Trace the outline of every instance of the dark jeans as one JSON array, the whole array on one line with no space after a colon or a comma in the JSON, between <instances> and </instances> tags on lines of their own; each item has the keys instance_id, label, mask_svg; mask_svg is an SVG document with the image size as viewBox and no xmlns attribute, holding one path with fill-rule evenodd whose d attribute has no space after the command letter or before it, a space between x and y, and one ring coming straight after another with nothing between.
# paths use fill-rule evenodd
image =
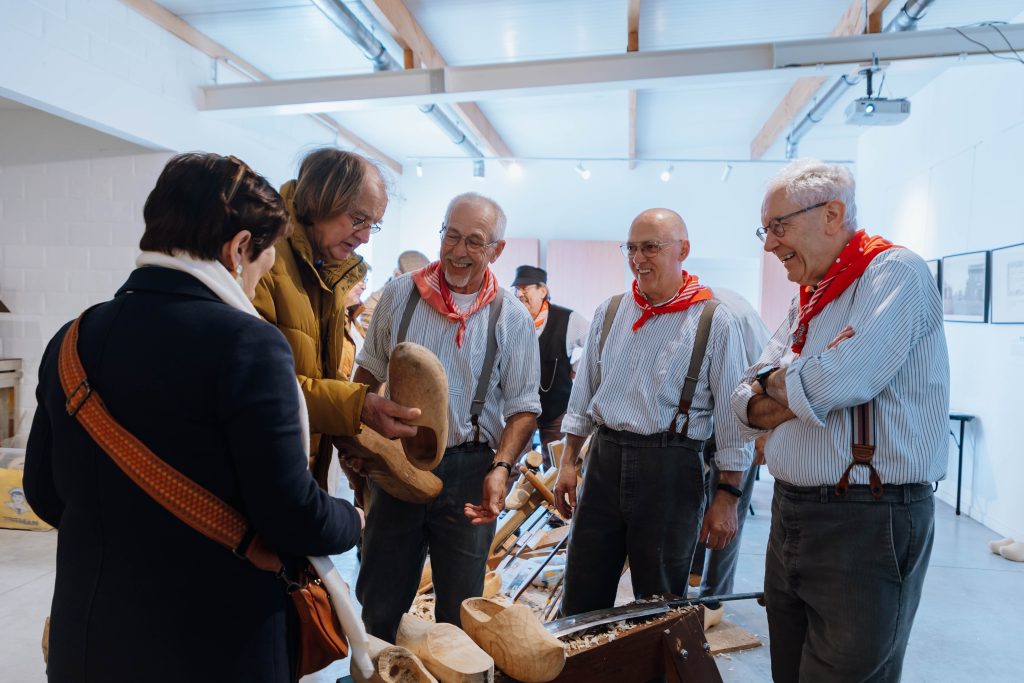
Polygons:
<instances>
[{"instance_id":1,"label":"dark jeans","mask_svg":"<svg viewBox=\"0 0 1024 683\"><path fill-rule=\"evenodd\" d=\"M756 474L756 467L752 467L743 474L740 486L742 493L737 509L737 532L733 541L722 550L711 550L699 543L695 552L690 574L703 575L700 593L700 597L728 594L733 590L734 577L739 557L739 551L743 528L749 512ZM732 496L731 494L717 491L717 486L720 481L720 472L712 456L710 460L710 468L705 475L706 489L709 506L716 495Z\"/></svg>"},{"instance_id":2,"label":"dark jeans","mask_svg":"<svg viewBox=\"0 0 1024 683\"><path fill-rule=\"evenodd\" d=\"M832 487L796 487L776 480L766 564L765 588L773 678L776 683L828 681L832 683L860 682L883 683L899 681L908 637L920 599L934 533L934 502L929 484L887 486L881 500L873 500L867 486L852 486L842 499L835 498Z\"/></svg>"},{"instance_id":3,"label":"dark jeans","mask_svg":"<svg viewBox=\"0 0 1024 683\"><path fill-rule=\"evenodd\" d=\"M705 506L700 442L664 434L644 436L601 428L590 450L570 536L561 614L570 615L612 606L625 559L629 559L634 595L639 598L661 593L685 594L688 576Z\"/></svg>"},{"instance_id":4,"label":"dark jeans","mask_svg":"<svg viewBox=\"0 0 1024 683\"><path fill-rule=\"evenodd\" d=\"M401 616L410 608L420 581L424 561L429 548L436 600L435 617L437 622L460 625L460 605L464 599L482 595L487 555L495 530L495 524L475 526L464 516L463 508L467 502L477 504L481 501L483 480L493 459L493 451L485 444L477 446L467 445L449 448L433 473L443 481L443 489L437 499L427 504L413 504L396 499L371 482L372 503L363 536L362 561L355 592L362 605L362 618L369 633L393 644Z\"/></svg>"}]
</instances>

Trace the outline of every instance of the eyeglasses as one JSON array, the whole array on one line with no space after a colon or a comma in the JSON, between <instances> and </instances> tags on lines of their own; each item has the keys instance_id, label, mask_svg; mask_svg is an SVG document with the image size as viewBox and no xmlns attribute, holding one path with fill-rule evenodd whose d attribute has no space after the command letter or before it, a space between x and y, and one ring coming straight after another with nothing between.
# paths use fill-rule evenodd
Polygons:
<instances>
[{"instance_id":1,"label":"eyeglasses","mask_svg":"<svg viewBox=\"0 0 1024 683\"><path fill-rule=\"evenodd\" d=\"M497 244L499 240L495 240L490 242L485 242L474 236L465 237L456 232L451 231L448 226L442 226L440 233L443 243L448 246L454 248L462 241L464 241L467 252L475 254L480 254L487 248L491 247Z\"/></svg>"},{"instance_id":2,"label":"eyeglasses","mask_svg":"<svg viewBox=\"0 0 1024 683\"><path fill-rule=\"evenodd\" d=\"M361 218L355 215L351 214L349 215L354 232L359 232L364 230L368 230L369 234L376 234L382 229L382 225L380 223L368 224L368 218Z\"/></svg>"},{"instance_id":3,"label":"eyeglasses","mask_svg":"<svg viewBox=\"0 0 1024 683\"><path fill-rule=\"evenodd\" d=\"M781 224L787 220L802 213L822 207L830 202L824 201L805 208L803 208L785 215L771 219L766 226L759 227L755 232L756 236L763 242L765 241L769 230L777 237L783 237L785 234L785 227Z\"/></svg>"},{"instance_id":4,"label":"eyeglasses","mask_svg":"<svg viewBox=\"0 0 1024 683\"><path fill-rule=\"evenodd\" d=\"M662 241L649 241L641 243L623 243L619 245L621 252L628 258L633 258L636 254L638 250L647 258L651 258L657 255L667 246L680 242L680 240Z\"/></svg>"}]
</instances>

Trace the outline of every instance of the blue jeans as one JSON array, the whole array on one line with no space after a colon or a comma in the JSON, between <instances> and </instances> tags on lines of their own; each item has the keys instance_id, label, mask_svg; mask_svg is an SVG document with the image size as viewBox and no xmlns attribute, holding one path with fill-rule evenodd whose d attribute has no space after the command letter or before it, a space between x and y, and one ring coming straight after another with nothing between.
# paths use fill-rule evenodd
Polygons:
<instances>
[{"instance_id":1,"label":"blue jeans","mask_svg":"<svg viewBox=\"0 0 1024 683\"><path fill-rule=\"evenodd\" d=\"M690 566L702 520L705 504L701 454L702 442L664 434L645 436L602 428L595 436L585 466L584 479L570 534L561 614L571 615L612 606L625 560L629 559L634 595L639 598L666 593L685 595Z\"/></svg>"},{"instance_id":2,"label":"blue jeans","mask_svg":"<svg viewBox=\"0 0 1024 683\"><path fill-rule=\"evenodd\" d=\"M439 497L428 504L415 504L398 500L370 482L372 502L363 535L362 560L355 593L362 604L362 617L368 633L393 644L401 617L411 606L419 584L426 554L430 553L435 595L435 618L438 623L460 624L460 606L464 599L482 595L488 549L495 533L495 524L474 526L463 513L465 503L480 504L483 480L493 459L493 451L485 444L468 444L448 449L434 473L444 483Z\"/></svg>"},{"instance_id":3,"label":"blue jeans","mask_svg":"<svg viewBox=\"0 0 1024 683\"><path fill-rule=\"evenodd\" d=\"M766 560L765 595L769 628L772 670L774 682L887 683L899 681L908 638L920 599L934 534L934 501L929 484L886 486L882 499L873 500L867 486L851 486L844 498L836 499L832 487L796 487L776 480L772 510L771 530Z\"/></svg>"}]
</instances>

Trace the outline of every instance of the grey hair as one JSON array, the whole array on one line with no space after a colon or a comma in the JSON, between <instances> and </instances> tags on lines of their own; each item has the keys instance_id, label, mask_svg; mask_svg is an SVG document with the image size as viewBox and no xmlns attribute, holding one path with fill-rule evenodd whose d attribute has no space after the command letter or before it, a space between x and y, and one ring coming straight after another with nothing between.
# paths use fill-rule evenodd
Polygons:
<instances>
[{"instance_id":1,"label":"grey hair","mask_svg":"<svg viewBox=\"0 0 1024 683\"><path fill-rule=\"evenodd\" d=\"M845 205L844 228L854 231L857 227L857 210L855 200L855 180L849 169L842 165L825 163L815 159L799 159L790 163L778 172L768 183L768 192L778 189L784 189L787 198L803 206L810 206L820 202L836 200L840 201Z\"/></svg>"},{"instance_id":2,"label":"grey hair","mask_svg":"<svg viewBox=\"0 0 1024 683\"><path fill-rule=\"evenodd\" d=\"M447 208L444 221L446 226L454 208L461 203L467 202L489 206L494 211L495 217L495 222L493 228L492 240L503 240L504 238L507 221L506 215L502 208L495 200L475 192L467 192L456 196L450 202Z\"/></svg>"}]
</instances>

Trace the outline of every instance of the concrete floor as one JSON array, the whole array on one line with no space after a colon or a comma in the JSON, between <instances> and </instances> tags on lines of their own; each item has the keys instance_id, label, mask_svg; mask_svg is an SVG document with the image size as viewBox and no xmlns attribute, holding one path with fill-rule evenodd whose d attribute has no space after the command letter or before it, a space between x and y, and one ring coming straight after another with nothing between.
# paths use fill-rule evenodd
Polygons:
<instances>
[{"instance_id":1,"label":"concrete floor","mask_svg":"<svg viewBox=\"0 0 1024 683\"><path fill-rule=\"evenodd\" d=\"M1015 682L1024 680L1020 661L1014 657L1024 632L1024 563L1013 563L990 553L986 544L998 536L972 519L955 516L952 508L937 502L935 544L922 600L908 647L903 680L911 683L956 681ZM53 587L56 534L0 530L0 680L4 683L41 683L45 676L39 645L44 615L48 613ZM747 519L735 587L736 592L761 590L769 520L771 481L757 482L753 502L757 515ZM771 681L768 647L718 657L717 662L726 683ZM764 610L753 602L727 604L725 617L767 640L767 623ZM348 660L305 679L303 683L331 683L348 672ZM345 579L353 583L357 565L353 552L334 558Z\"/></svg>"}]
</instances>

